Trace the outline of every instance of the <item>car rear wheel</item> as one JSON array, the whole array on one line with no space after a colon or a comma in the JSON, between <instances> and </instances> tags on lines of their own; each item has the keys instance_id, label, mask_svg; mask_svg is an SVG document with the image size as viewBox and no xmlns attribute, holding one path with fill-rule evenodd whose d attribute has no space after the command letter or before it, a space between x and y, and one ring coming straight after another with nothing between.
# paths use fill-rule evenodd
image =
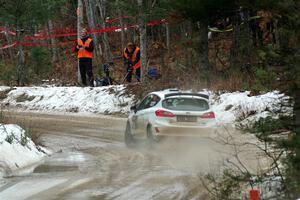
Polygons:
<instances>
[{"instance_id":1,"label":"car rear wheel","mask_svg":"<svg viewBox=\"0 0 300 200\"><path fill-rule=\"evenodd\" d=\"M134 147L135 147L136 143L136 142L132 134L132 132L131 127L129 121L126 125L125 134L125 138L124 138L126 146L131 148Z\"/></svg>"}]
</instances>

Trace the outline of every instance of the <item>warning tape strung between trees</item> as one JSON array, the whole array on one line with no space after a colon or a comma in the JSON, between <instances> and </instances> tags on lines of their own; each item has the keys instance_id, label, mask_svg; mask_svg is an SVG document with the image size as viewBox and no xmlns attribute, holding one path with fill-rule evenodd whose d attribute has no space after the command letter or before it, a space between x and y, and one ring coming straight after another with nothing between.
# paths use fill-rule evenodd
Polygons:
<instances>
[{"instance_id":1,"label":"warning tape strung between trees","mask_svg":"<svg viewBox=\"0 0 300 200\"><path fill-rule=\"evenodd\" d=\"M16 41L15 43L3 46L4 47L0 47L0 50L7 49L13 47L15 47L17 45Z\"/></svg>"},{"instance_id":2,"label":"warning tape strung between trees","mask_svg":"<svg viewBox=\"0 0 300 200\"><path fill-rule=\"evenodd\" d=\"M56 46L62 46L71 44L75 42L77 40L72 40L74 41L63 42L55 44L43 44L39 43L21 42L16 42L12 44L3 46L4 47L0 47L0 51L1 50L17 46L17 45L21 45L29 47L41 46L45 47ZM58 38L63 37L70 37L77 36L77 33L65 33L61 34L41 34L33 36L29 36L24 38L25 41L40 39ZM127 29L137 28L139 26L137 25L131 25L129 26L112 28L108 28L96 30L92 30L91 29L90 34L102 33L109 32L121 31L122 29L126 30ZM149 26L155 26L160 25L166 23L165 19L157 22L150 22L145 25Z\"/></svg>"},{"instance_id":3,"label":"warning tape strung between trees","mask_svg":"<svg viewBox=\"0 0 300 200\"><path fill-rule=\"evenodd\" d=\"M110 23L110 24L116 21L123 20L121 19L126 19L135 18L131 16L122 16L122 17L111 19L109 19L104 22L109 23Z\"/></svg>"},{"instance_id":4,"label":"warning tape strung between trees","mask_svg":"<svg viewBox=\"0 0 300 200\"><path fill-rule=\"evenodd\" d=\"M39 47L37 46L43 47L60 46L71 45L69 44L74 44L74 41L67 41L69 42L64 42L53 44L47 44L37 43L21 42L16 42L12 44L3 46L4 47L0 47L0 50L2 50L6 49L20 45L28 47Z\"/></svg>"},{"instance_id":5,"label":"warning tape strung between trees","mask_svg":"<svg viewBox=\"0 0 300 200\"><path fill-rule=\"evenodd\" d=\"M233 31L233 28L231 28L223 30L219 29L215 27L210 27L207 29L211 32L215 32L220 33L229 32ZM250 17L248 21L254 20L256 19L260 19L263 17L259 16L252 16L254 17ZM240 24L242 25L245 23L243 22Z\"/></svg>"},{"instance_id":6,"label":"warning tape strung between trees","mask_svg":"<svg viewBox=\"0 0 300 200\"><path fill-rule=\"evenodd\" d=\"M71 33L55 34L41 34L33 36L25 37L24 40L29 40L42 39L51 38L68 37L77 36L77 33L73 32L75 33ZM119 31L123 29L125 30L128 29L136 28L139 26L137 25L132 25L123 27L108 28L96 30L92 30L88 32L91 34L100 33L110 32ZM160 20L162 21L154 22L150 22L145 25L149 26L155 26L166 23L166 20Z\"/></svg>"},{"instance_id":7,"label":"warning tape strung between trees","mask_svg":"<svg viewBox=\"0 0 300 200\"><path fill-rule=\"evenodd\" d=\"M7 33L11 35L16 35L16 32L10 31L5 28L0 27L0 33Z\"/></svg>"},{"instance_id":8,"label":"warning tape strung between trees","mask_svg":"<svg viewBox=\"0 0 300 200\"><path fill-rule=\"evenodd\" d=\"M40 34L33 36L28 36L23 39L26 41L40 39L68 37L73 37L77 36L77 32L70 32L75 30L77 29L69 28L59 28L57 29L51 29L53 30L66 32L67 33L53 34ZM68 45L74 43L75 39L74 41L63 42L55 44L44 44L38 43L22 42L18 42L0 47L0 51L1 50L14 47L18 45L21 45L29 47L42 46L42 47L61 46ZM95 30L91 30L90 33L91 34L103 33L108 32L113 32L130 29L139 27L137 26L139 25L129 25L129 26L110 28L101 29ZM165 20L161 20L159 21L149 22L145 25L148 26L156 26L167 23L167 21ZM213 32L217 32L220 33L233 31L233 27L225 30L221 30L217 28L210 28L209 26L209 31ZM133 18L129 16L125 16L123 17L117 18L110 20L106 21L107 23L111 23L118 20L128 18ZM263 17L258 16L254 16L249 18L249 21L255 19L259 19ZM6 29L0 28L0 31L7 31ZM11 34L16 34L13 32L11 32Z\"/></svg>"},{"instance_id":9,"label":"warning tape strung between trees","mask_svg":"<svg viewBox=\"0 0 300 200\"><path fill-rule=\"evenodd\" d=\"M44 32L75 32L78 30L75 28L53 28L49 29L45 29ZM105 23L112 24L114 22L119 21L123 19L131 19L135 17L132 16L123 16L121 17L110 19L105 20ZM4 27L0 27L0 33L7 33L12 35L16 35L16 32L10 31L6 28ZM101 26L100 24L99 24L95 26L95 28Z\"/></svg>"}]
</instances>

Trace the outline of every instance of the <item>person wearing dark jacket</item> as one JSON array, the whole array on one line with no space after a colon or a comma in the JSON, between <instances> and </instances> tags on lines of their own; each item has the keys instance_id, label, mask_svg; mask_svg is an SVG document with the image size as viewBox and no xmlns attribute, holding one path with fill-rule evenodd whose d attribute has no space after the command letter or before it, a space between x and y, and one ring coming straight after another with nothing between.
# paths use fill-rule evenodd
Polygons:
<instances>
[{"instance_id":1,"label":"person wearing dark jacket","mask_svg":"<svg viewBox=\"0 0 300 200\"><path fill-rule=\"evenodd\" d=\"M135 70L135 75L138 81L140 81L141 75L141 70L140 53L140 49L130 42L126 45L128 46L124 48L123 56L124 60L124 63L127 68L127 72L126 77L127 82L131 82L132 78L133 71Z\"/></svg>"},{"instance_id":2,"label":"person wearing dark jacket","mask_svg":"<svg viewBox=\"0 0 300 200\"><path fill-rule=\"evenodd\" d=\"M93 52L94 48L94 44L92 38L87 34L87 30L85 29L83 29L81 33L81 37L78 41L78 43L76 47L75 46L75 51L78 53L79 65L80 72L82 83L85 87L86 86L89 84L89 86L93 87L94 86L94 82L92 64ZM87 84L86 76L87 77L88 75L88 79L89 83Z\"/></svg>"}]
</instances>

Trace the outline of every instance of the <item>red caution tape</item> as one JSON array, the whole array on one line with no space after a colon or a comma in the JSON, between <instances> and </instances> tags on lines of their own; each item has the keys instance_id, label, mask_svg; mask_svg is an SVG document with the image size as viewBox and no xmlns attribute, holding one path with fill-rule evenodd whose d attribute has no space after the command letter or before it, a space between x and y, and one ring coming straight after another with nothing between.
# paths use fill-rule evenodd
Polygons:
<instances>
[{"instance_id":1,"label":"red caution tape","mask_svg":"<svg viewBox=\"0 0 300 200\"><path fill-rule=\"evenodd\" d=\"M107 23L111 23L110 24L116 21L118 21L122 19L126 19L133 18L132 16L123 16L121 17L108 20L104 21Z\"/></svg>"},{"instance_id":2,"label":"red caution tape","mask_svg":"<svg viewBox=\"0 0 300 200\"><path fill-rule=\"evenodd\" d=\"M58 33L56 32L66 33L75 32L78 30L74 28L53 28L51 29L44 29L43 32L46 33L53 32Z\"/></svg>"},{"instance_id":3,"label":"red caution tape","mask_svg":"<svg viewBox=\"0 0 300 200\"><path fill-rule=\"evenodd\" d=\"M0 33L4 33L7 32L7 33L12 35L16 35L16 32L14 32L10 31L5 28L1 28L0 26Z\"/></svg>"},{"instance_id":4,"label":"red caution tape","mask_svg":"<svg viewBox=\"0 0 300 200\"><path fill-rule=\"evenodd\" d=\"M64 42L53 44L48 44L34 43L24 42L20 42L19 45L21 45L29 47L35 47L39 46L46 47L59 46L63 46L71 44L74 44L75 41L67 41L69 42Z\"/></svg>"},{"instance_id":5,"label":"red caution tape","mask_svg":"<svg viewBox=\"0 0 300 200\"><path fill-rule=\"evenodd\" d=\"M13 47L17 45L16 41L15 43L3 46L4 47L0 47L0 51L1 50Z\"/></svg>"},{"instance_id":6,"label":"red caution tape","mask_svg":"<svg viewBox=\"0 0 300 200\"><path fill-rule=\"evenodd\" d=\"M12 44L3 46L4 47L0 47L0 51L1 50L13 47L20 45L28 47L44 47L59 46L63 46L73 44L76 42L74 41L67 41L69 42L64 42L53 44L46 44L38 43L22 42L16 43L18 42L16 42Z\"/></svg>"},{"instance_id":7,"label":"red caution tape","mask_svg":"<svg viewBox=\"0 0 300 200\"><path fill-rule=\"evenodd\" d=\"M40 34L33 36L25 37L24 40L29 40L40 39L51 38L66 37L73 36L77 36L77 33L66 33L62 34Z\"/></svg>"},{"instance_id":8,"label":"red caution tape","mask_svg":"<svg viewBox=\"0 0 300 200\"><path fill-rule=\"evenodd\" d=\"M69 37L72 36L77 36L77 33L65 33L61 34L40 34L33 36L23 38L26 40L42 39L49 38ZM108 28L96 30L91 30L90 33L92 34L99 33L112 32L121 30L122 28L125 29L137 28L139 26L137 25L132 25L123 27ZM165 19L160 21L156 22L150 22L145 25L149 26L154 26L166 23Z\"/></svg>"},{"instance_id":9,"label":"red caution tape","mask_svg":"<svg viewBox=\"0 0 300 200\"><path fill-rule=\"evenodd\" d=\"M1 47L0 48L1 49L5 49L17 46L17 45L21 45L29 47L40 46L48 47L51 46L61 46L68 45L72 43L74 43L74 41L69 41L67 42L63 42L55 44L47 44L35 43L25 42L15 43ZM68 37L77 36L77 33L73 33L50 34L38 34L34 36L29 36L24 38L24 40L29 40L42 39L51 38ZM108 28L96 30L91 30L90 33L92 34L108 32L114 32L119 31L122 29L127 29L136 28L139 26L137 25L129 25L131 26L122 27ZM155 26L166 23L166 20L160 20L162 21L152 22L146 23L146 26ZM59 29L62 30L69 31L73 29L65 28L67 29Z\"/></svg>"}]
</instances>

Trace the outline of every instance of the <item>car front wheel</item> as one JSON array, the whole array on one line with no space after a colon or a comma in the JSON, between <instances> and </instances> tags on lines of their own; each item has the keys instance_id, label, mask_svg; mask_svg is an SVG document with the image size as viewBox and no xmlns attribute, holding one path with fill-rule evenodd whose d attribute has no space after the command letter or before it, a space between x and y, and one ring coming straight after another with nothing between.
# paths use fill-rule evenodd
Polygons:
<instances>
[{"instance_id":1,"label":"car front wheel","mask_svg":"<svg viewBox=\"0 0 300 200\"><path fill-rule=\"evenodd\" d=\"M151 125L148 125L147 130L147 138L148 144L150 148L154 147L154 145L158 142L158 138L155 137L152 131L152 129Z\"/></svg>"},{"instance_id":2,"label":"car front wheel","mask_svg":"<svg viewBox=\"0 0 300 200\"><path fill-rule=\"evenodd\" d=\"M131 127L129 121L126 125L125 134L125 138L124 138L126 146L129 147L134 147L136 143L136 142L132 134L132 132Z\"/></svg>"}]
</instances>

